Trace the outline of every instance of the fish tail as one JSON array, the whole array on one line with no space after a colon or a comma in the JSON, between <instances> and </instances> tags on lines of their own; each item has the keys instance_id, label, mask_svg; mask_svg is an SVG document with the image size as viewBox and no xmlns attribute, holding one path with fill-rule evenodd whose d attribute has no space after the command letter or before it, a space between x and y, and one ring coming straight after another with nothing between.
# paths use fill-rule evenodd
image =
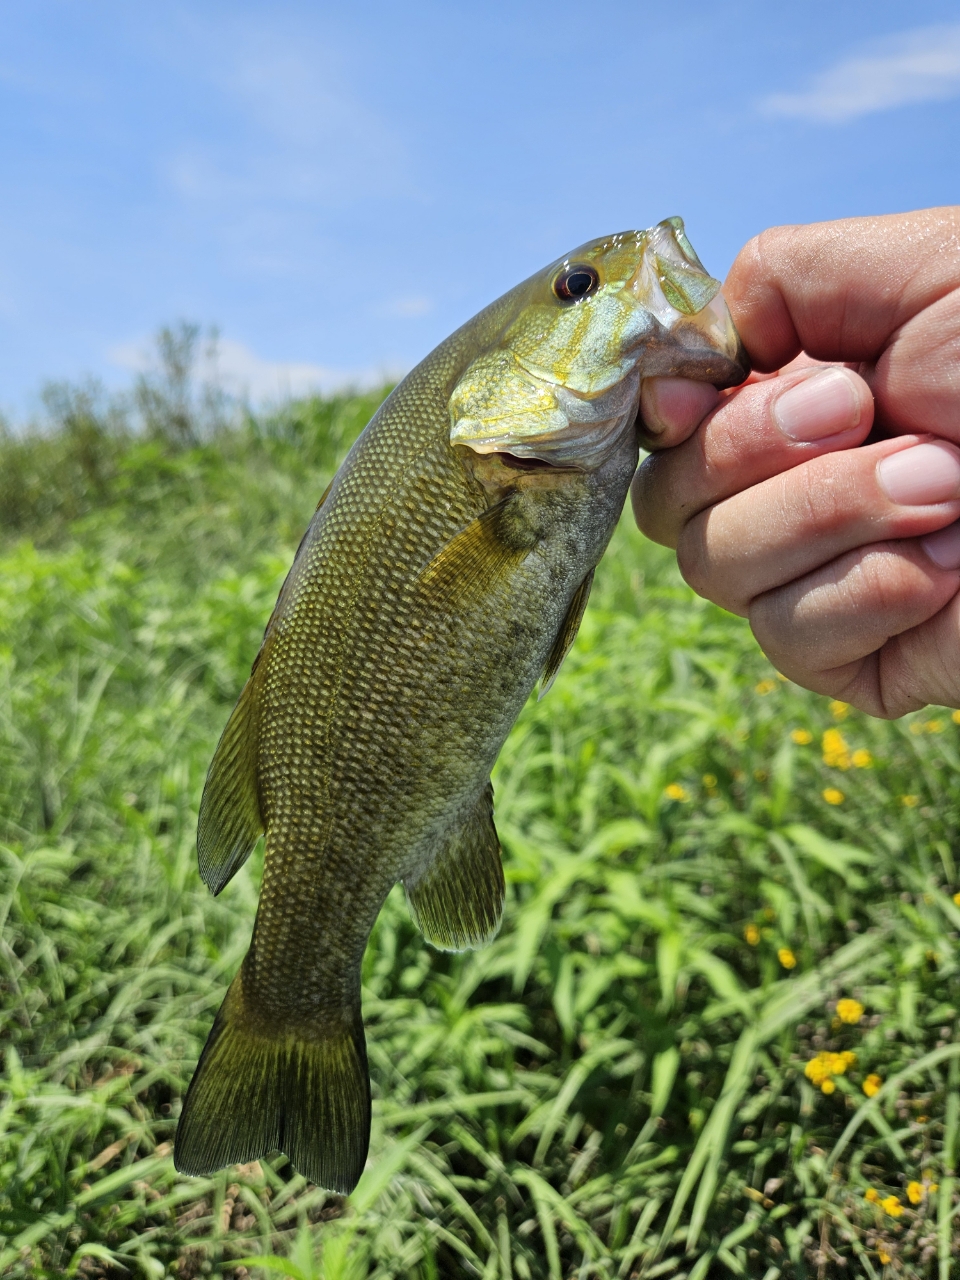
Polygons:
<instances>
[{"instance_id":1,"label":"fish tail","mask_svg":"<svg viewBox=\"0 0 960 1280\"><path fill-rule=\"evenodd\" d=\"M242 969L234 979L215 1020L186 1097L177 1130L174 1153L175 1168L190 1175L207 1175L227 1165L252 1161L278 1149L286 1153L297 1170L309 1180L329 1190L347 1194L356 1186L366 1161L370 1128L370 1096L365 1043L358 998L355 1009L344 1010L343 1017L308 1026L271 1028L263 1017L251 1017L243 1003Z\"/></svg>"}]
</instances>

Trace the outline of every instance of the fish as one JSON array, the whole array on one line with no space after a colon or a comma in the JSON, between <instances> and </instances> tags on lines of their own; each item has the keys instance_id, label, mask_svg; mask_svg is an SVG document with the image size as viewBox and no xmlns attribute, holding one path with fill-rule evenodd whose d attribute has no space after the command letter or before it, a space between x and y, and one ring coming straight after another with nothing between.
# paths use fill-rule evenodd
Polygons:
<instances>
[{"instance_id":1,"label":"fish","mask_svg":"<svg viewBox=\"0 0 960 1280\"><path fill-rule=\"evenodd\" d=\"M678 217L649 228L595 239L529 277L456 330L396 386L357 439L318 505L278 597L250 674L216 748L201 797L197 839L200 876L217 895L265 835L263 876L250 947L222 1000L183 1103L173 1151L177 1170L200 1176L280 1150L309 1181L345 1195L355 1187L368 1158L371 1103L361 1004L361 962L371 930L391 888L402 881L411 915L428 943L449 951L482 947L500 928L505 893L490 774L499 751L534 686L547 691L577 635L596 567L613 533L638 462L637 410L643 378L673 374L729 388L748 376L748 362L717 282L701 264Z\"/></svg>"}]
</instances>

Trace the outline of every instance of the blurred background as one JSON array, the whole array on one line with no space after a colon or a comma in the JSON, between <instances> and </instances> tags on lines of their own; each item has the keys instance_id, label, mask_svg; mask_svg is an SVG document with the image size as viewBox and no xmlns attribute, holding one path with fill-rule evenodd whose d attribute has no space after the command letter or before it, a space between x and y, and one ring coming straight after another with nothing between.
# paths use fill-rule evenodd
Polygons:
<instances>
[{"instance_id":1,"label":"blurred background","mask_svg":"<svg viewBox=\"0 0 960 1280\"><path fill-rule=\"evenodd\" d=\"M453 328L518 280L587 238L681 214L708 269L722 276L745 239L770 224L896 211L956 200L960 129L960 12L954 0L714 4L552 3L212 3L153 6L42 0L4 9L0 57L2 210L0 217L0 408L14 421L37 411L42 380L96 375L110 389L145 367L156 327L182 319L219 327L218 377L225 389L253 400L381 382L411 367Z\"/></svg>"}]
</instances>

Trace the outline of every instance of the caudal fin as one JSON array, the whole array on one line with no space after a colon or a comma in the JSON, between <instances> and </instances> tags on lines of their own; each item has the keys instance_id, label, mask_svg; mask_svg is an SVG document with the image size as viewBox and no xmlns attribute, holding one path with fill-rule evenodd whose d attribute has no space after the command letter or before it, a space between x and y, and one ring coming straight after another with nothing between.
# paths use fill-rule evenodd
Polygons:
<instances>
[{"instance_id":1,"label":"caudal fin","mask_svg":"<svg viewBox=\"0 0 960 1280\"><path fill-rule=\"evenodd\" d=\"M310 1181L344 1195L353 1190L363 1170L369 1144L370 1094L364 1037L359 1008L334 1025L312 1027L307 1035L285 1029L271 1036L259 1019L249 1019L243 1006L242 971L234 979L214 1023L187 1094L179 1122L174 1149L175 1168L190 1175L207 1175L226 1165L249 1162L278 1149L288 1155L295 1168Z\"/></svg>"}]
</instances>

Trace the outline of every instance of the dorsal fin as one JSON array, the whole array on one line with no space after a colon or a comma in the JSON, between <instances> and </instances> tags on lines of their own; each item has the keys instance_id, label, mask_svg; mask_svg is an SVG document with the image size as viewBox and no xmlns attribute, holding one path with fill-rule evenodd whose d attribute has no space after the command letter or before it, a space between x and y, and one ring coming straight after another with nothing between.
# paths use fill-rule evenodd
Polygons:
<instances>
[{"instance_id":1,"label":"dorsal fin","mask_svg":"<svg viewBox=\"0 0 960 1280\"><path fill-rule=\"evenodd\" d=\"M451 833L429 867L419 877L404 882L410 910L425 939L439 949L459 950L481 947L496 934L502 914L505 890L499 842L493 820L493 786L488 782L466 820Z\"/></svg>"},{"instance_id":2,"label":"dorsal fin","mask_svg":"<svg viewBox=\"0 0 960 1280\"><path fill-rule=\"evenodd\" d=\"M200 807L197 841L201 876L213 893L218 894L246 860L264 829L258 800L257 757L259 728L257 710L258 685L255 678L261 661L267 650L292 572L291 565L267 624L262 642L251 667L251 674L225 727L207 774ZM324 505L333 485L332 479L320 496L314 515ZM309 532L309 525L294 557L294 565Z\"/></svg>"},{"instance_id":3,"label":"dorsal fin","mask_svg":"<svg viewBox=\"0 0 960 1280\"><path fill-rule=\"evenodd\" d=\"M258 796L257 764L259 720L257 702L259 681L252 675L247 682L221 736L207 775L200 806L197 841L200 873L204 881L214 894L218 894L247 859L263 829Z\"/></svg>"},{"instance_id":4,"label":"dorsal fin","mask_svg":"<svg viewBox=\"0 0 960 1280\"><path fill-rule=\"evenodd\" d=\"M595 570L591 569L577 588L547 659L542 676L538 700L547 693L558 673L563 662L577 635L589 598Z\"/></svg>"},{"instance_id":5,"label":"dorsal fin","mask_svg":"<svg viewBox=\"0 0 960 1280\"><path fill-rule=\"evenodd\" d=\"M281 605L284 601L285 592L292 580L292 574L298 558L313 525L313 521L329 496L335 477L328 484L322 494L315 509L314 515L302 536L293 560L282 585L272 612L268 620L261 645L253 661L251 668L251 675L255 672L265 650L267 642L270 637L279 616Z\"/></svg>"}]
</instances>

